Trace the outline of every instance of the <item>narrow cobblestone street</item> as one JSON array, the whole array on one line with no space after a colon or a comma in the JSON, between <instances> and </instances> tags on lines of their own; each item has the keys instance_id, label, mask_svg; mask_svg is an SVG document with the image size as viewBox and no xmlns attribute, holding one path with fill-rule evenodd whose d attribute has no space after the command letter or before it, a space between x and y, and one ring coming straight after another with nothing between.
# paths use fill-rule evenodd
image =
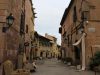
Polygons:
<instances>
[{"instance_id":1,"label":"narrow cobblestone street","mask_svg":"<svg viewBox=\"0 0 100 75\"><path fill-rule=\"evenodd\" d=\"M44 64L40 65L38 65L38 69L37 72L30 74L33 75L95 75L95 73L90 71L78 71L73 68L67 66L62 63L57 61L53 59L49 60L51 59L47 60L46 60ZM96 74L99 75L100 75L100 74Z\"/></svg>"}]
</instances>

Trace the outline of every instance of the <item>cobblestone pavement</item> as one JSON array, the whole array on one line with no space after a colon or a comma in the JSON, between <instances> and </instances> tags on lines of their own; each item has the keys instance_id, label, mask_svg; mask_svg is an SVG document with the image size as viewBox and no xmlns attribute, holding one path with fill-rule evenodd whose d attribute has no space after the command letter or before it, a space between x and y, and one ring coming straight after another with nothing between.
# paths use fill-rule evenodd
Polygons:
<instances>
[{"instance_id":1,"label":"cobblestone pavement","mask_svg":"<svg viewBox=\"0 0 100 75\"><path fill-rule=\"evenodd\" d=\"M36 72L31 74L32 75L94 75L96 74L94 72L88 71L78 71L71 67L69 67L64 64L60 62L55 59L56 60L52 59L48 59L50 60L46 60L44 64L38 65L38 68ZM99 75L100 75L100 73L98 74L95 75Z\"/></svg>"}]
</instances>

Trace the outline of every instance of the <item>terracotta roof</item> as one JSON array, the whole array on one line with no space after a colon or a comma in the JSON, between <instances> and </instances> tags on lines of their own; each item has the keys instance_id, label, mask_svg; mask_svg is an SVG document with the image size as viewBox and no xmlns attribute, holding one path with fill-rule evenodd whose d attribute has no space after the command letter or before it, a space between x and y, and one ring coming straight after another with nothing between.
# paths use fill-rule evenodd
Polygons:
<instances>
[{"instance_id":1,"label":"terracotta roof","mask_svg":"<svg viewBox=\"0 0 100 75\"><path fill-rule=\"evenodd\" d=\"M34 35L39 38L47 40L47 41L51 41L51 40L39 34L35 31Z\"/></svg>"}]
</instances>

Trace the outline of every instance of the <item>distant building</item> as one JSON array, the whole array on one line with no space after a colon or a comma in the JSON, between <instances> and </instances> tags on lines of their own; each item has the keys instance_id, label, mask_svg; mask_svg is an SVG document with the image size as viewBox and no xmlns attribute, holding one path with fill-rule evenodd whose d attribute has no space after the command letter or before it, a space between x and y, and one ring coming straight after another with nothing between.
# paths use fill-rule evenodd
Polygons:
<instances>
[{"instance_id":1,"label":"distant building","mask_svg":"<svg viewBox=\"0 0 100 75\"><path fill-rule=\"evenodd\" d=\"M73 59L73 63L79 65L77 64L81 64L83 70L88 67L90 59L96 51L100 51L100 33L99 35L100 31L99 29L100 27L100 14L99 16L100 11L99 7L100 1L98 0L71 0L71 1L68 7L65 11L60 24L62 26L59 28L59 32L61 35L61 41L62 39L61 47L63 54L63 56L64 58L69 57Z\"/></svg>"},{"instance_id":2,"label":"distant building","mask_svg":"<svg viewBox=\"0 0 100 75\"><path fill-rule=\"evenodd\" d=\"M34 34L33 47L34 49L33 54L33 58L40 57L47 58L51 58L51 53L52 47L52 43L50 42L51 40L41 35L36 32Z\"/></svg>"},{"instance_id":3,"label":"distant building","mask_svg":"<svg viewBox=\"0 0 100 75\"><path fill-rule=\"evenodd\" d=\"M49 35L48 35L46 32L45 37L51 40L50 42L52 43L52 57L58 57L58 51L57 42L57 38L53 36Z\"/></svg>"}]
</instances>

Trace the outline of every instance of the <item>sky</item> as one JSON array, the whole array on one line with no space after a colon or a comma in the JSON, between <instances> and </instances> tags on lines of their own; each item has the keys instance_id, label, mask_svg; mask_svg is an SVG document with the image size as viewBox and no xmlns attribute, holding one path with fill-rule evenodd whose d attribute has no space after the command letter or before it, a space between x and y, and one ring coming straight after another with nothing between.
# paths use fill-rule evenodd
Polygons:
<instances>
[{"instance_id":1,"label":"sky","mask_svg":"<svg viewBox=\"0 0 100 75\"><path fill-rule=\"evenodd\" d=\"M61 42L61 35L59 34L59 30L60 24L63 14L65 10L68 6L70 2L70 0L32 0L33 2L33 6L35 9L36 14L37 12L36 16L37 18L35 20L35 30L41 35L45 36L45 32L46 33L50 35L55 36L57 38L57 42L60 46Z\"/></svg>"}]
</instances>

